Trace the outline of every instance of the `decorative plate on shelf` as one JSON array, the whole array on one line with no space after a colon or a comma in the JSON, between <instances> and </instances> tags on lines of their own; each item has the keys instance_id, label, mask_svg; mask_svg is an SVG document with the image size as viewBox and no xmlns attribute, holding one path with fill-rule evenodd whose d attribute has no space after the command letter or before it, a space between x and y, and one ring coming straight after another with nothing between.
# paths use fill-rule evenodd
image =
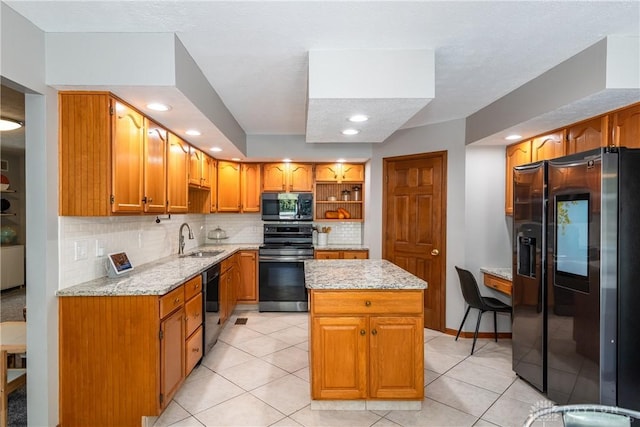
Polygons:
<instances>
[{"instance_id":1,"label":"decorative plate on shelf","mask_svg":"<svg viewBox=\"0 0 640 427\"><path fill-rule=\"evenodd\" d=\"M4 175L0 175L0 190L7 190L9 187L9 183L10 185L9 179Z\"/></svg>"}]
</instances>

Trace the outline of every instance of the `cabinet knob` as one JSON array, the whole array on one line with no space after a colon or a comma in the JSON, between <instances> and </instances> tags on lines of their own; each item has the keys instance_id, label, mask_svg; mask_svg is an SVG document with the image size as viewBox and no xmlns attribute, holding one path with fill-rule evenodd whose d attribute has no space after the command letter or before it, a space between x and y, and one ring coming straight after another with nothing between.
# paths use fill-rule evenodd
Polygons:
<instances>
[{"instance_id":1,"label":"cabinet knob","mask_svg":"<svg viewBox=\"0 0 640 427\"><path fill-rule=\"evenodd\" d=\"M153 202L153 199L152 198L148 198L148 202L151 203Z\"/></svg>"},{"instance_id":2,"label":"cabinet knob","mask_svg":"<svg viewBox=\"0 0 640 427\"><path fill-rule=\"evenodd\" d=\"M372 335L377 335L377 330L375 329L372 330Z\"/></svg>"},{"instance_id":3,"label":"cabinet knob","mask_svg":"<svg viewBox=\"0 0 640 427\"><path fill-rule=\"evenodd\" d=\"M366 333L366 332L363 328L360 332L360 335L364 336Z\"/></svg>"},{"instance_id":4,"label":"cabinet knob","mask_svg":"<svg viewBox=\"0 0 640 427\"><path fill-rule=\"evenodd\" d=\"M176 304L180 303L180 298L176 298L174 301L174 304Z\"/></svg>"},{"instance_id":5,"label":"cabinet knob","mask_svg":"<svg viewBox=\"0 0 640 427\"><path fill-rule=\"evenodd\" d=\"M371 307L371 301L367 301L369 300L365 301L365 306L369 307L370 305Z\"/></svg>"}]
</instances>

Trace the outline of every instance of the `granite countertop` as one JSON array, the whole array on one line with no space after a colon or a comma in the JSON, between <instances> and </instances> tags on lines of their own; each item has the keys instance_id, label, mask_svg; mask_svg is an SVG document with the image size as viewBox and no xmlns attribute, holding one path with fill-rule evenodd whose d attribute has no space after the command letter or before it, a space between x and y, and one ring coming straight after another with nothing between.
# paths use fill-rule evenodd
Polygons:
<instances>
[{"instance_id":1,"label":"granite countertop","mask_svg":"<svg viewBox=\"0 0 640 427\"><path fill-rule=\"evenodd\" d=\"M490 274L508 281L512 281L512 267L480 267L480 271L484 273Z\"/></svg>"},{"instance_id":2,"label":"granite countertop","mask_svg":"<svg viewBox=\"0 0 640 427\"><path fill-rule=\"evenodd\" d=\"M427 282L386 260L308 260L304 260L305 284L308 289L334 289L356 290L395 289L402 290L427 288Z\"/></svg>"},{"instance_id":3,"label":"granite countertop","mask_svg":"<svg viewBox=\"0 0 640 427\"><path fill-rule=\"evenodd\" d=\"M143 295L164 295L189 279L201 273L211 266L222 261L240 250L251 250L258 249L259 244L227 244L225 245L204 245L187 252L221 250L225 251L214 257L182 257L177 254L166 257L153 262L134 267L133 271L122 277L113 278L103 277L94 280L58 290L55 294L60 297L71 296L120 296Z\"/></svg>"},{"instance_id":4,"label":"granite countertop","mask_svg":"<svg viewBox=\"0 0 640 427\"><path fill-rule=\"evenodd\" d=\"M317 244L313 246L315 250L335 250L339 251L352 250L369 250L369 247L359 244L328 244L325 246L318 246Z\"/></svg>"}]
</instances>

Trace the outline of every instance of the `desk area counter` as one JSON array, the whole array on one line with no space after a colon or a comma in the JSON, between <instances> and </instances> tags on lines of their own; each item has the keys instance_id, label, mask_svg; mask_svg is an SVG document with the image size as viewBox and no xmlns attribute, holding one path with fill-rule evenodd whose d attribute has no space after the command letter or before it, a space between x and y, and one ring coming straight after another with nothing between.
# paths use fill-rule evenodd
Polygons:
<instances>
[{"instance_id":1,"label":"desk area counter","mask_svg":"<svg viewBox=\"0 0 640 427\"><path fill-rule=\"evenodd\" d=\"M336 290L340 289L347 290L376 290L393 289L397 290L418 289L427 289L427 282L386 260L305 260L305 286L311 290L331 289Z\"/></svg>"},{"instance_id":2,"label":"desk area counter","mask_svg":"<svg viewBox=\"0 0 640 427\"><path fill-rule=\"evenodd\" d=\"M486 286L504 294L511 296L512 292L512 269L508 267L507 268L487 267L481 267L480 270L483 274L483 281Z\"/></svg>"}]
</instances>

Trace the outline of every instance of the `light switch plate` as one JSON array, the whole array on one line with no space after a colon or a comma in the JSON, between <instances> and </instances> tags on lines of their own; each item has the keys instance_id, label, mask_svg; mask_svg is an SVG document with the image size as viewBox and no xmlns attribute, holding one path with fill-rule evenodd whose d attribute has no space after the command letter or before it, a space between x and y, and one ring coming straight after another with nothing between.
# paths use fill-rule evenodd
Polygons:
<instances>
[{"instance_id":1,"label":"light switch plate","mask_svg":"<svg viewBox=\"0 0 640 427\"><path fill-rule=\"evenodd\" d=\"M88 258L88 242L85 240L81 240L79 241L75 241L74 244L74 260L76 261L86 259Z\"/></svg>"}]
</instances>

